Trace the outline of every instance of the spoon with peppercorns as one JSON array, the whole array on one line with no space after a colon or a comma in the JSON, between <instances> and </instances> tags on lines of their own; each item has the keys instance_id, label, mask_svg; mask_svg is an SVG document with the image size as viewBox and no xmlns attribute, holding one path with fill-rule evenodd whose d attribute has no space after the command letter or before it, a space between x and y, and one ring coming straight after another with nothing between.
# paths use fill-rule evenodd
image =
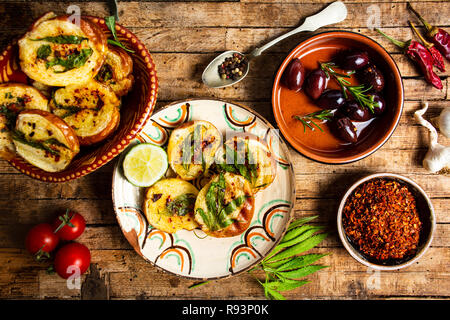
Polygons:
<instances>
[{"instance_id":1,"label":"spoon with peppercorns","mask_svg":"<svg viewBox=\"0 0 450 320\"><path fill-rule=\"evenodd\" d=\"M347 17L347 10L345 4L340 1L336 1L327 6L325 9L314 15L306 18L303 24L295 29L278 37L259 48L254 49L250 54L246 55L234 50L224 52L211 61L205 69L202 75L202 79L203 83L212 88L220 88L232 85L242 80L248 73L250 65L249 64L252 59L258 56L265 50L288 37L294 34L305 31L314 31L324 26L341 22Z\"/></svg>"}]
</instances>

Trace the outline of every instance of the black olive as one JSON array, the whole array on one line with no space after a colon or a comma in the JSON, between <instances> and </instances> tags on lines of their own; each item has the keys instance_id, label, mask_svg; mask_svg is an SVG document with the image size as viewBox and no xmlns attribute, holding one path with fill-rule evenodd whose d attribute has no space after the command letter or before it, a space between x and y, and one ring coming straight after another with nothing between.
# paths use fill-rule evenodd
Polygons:
<instances>
[{"instance_id":1,"label":"black olive","mask_svg":"<svg viewBox=\"0 0 450 320\"><path fill-rule=\"evenodd\" d=\"M337 119L332 122L332 130L337 136L339 138L347 142L354 143L358 142L357 141L357 129L348 117L344 117Z\"/></svg>"}]
</instances>

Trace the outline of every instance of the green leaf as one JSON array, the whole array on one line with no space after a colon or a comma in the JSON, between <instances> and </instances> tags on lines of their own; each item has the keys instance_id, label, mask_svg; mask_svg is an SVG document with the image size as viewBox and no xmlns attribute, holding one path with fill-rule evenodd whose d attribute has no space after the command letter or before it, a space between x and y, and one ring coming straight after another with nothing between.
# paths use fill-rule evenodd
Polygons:
<instances>
[{"instance_id":1,"label":"green leaf","mask_svg":"<svg viewBox=\"0 0 450 320\"><path fill-rule=\"evenodd\" d=\"M265 289L265 294L268 299L275 300L286 300L286 298L280 293L274 290L267 287L263 285Z\"/></svg>"},{"instance_id":2,"label":"green leaf","mask_svg":"<svg viewBox=\"0 0 450 320\"><path fill-rule=\"evenodd\" d=\"M181 195L177 197L173 200L167 203L166 207L172 214L173 215L183 216L191 212L193 212L196 199L195 195L191 193L187 193Z\"/></svg>"},{"instance_id":3,"label":"green leaf","mask_svg":"<svg viewBox=\"0 0 450 320\"><path fill-rule=\"evenodd\" d=\"M32 41L45 41L53 43L62 44L81 44L84 40L88 40L88 38L75 35L59 35L57 36L52 36L36 39L32 39Z\"/></svg>"},{"instance_id":4,"label":"green leaf","mask_svg":"<svg viewBox=\"0 0 450 320\"><path fill-rule=\"evenodd\" d=\"M37 58L42 59L46 59L52 52L50 45L42 45L38 48L37 53Z\"/></svg>"},{"instance_id":5,"label":"green leaf","mask_svg":"<svg viewBox=\"0 0 450 320\"><path fill-rule=\"evenodd\" d=\"M317 227L312 227L308 230L302 233L296 237L288 241L280 243L278 246L279 247L284 248L292 246L307 239L315 233L324 228L321 226L315 226Z\"/></svg>"},{"instance_id":6,"label":"green leaf","mask_svg":"<svg viewBox=\"0 0 450 320\"><path fill-rule=\"evenodd\" d=\"M294 256L303 252L309 250L314 247L327 237L328 233L322 233L313 236L297 244L282 251L274 256L270 258L270 260L275 261L285 259Z\"/></svg>"},{"instance_id":7,"label":"green leaf","mask_svg":"<svg viewBox=\"0 0 450 320\"><path fill-rule=\"evenodd\" d=\"M127 51L127 52L134 53L134 50L129 49L121 43L117 36L115 25L116 24L114 16L110 16L106 18L105 19L105 23L108 28L111 32L113 36L114 40L110 39L107 40L108 44L114 45L119 47Z\"/></svg>"},{"instance_id":8,"label":"green leaf","mask_svg":"<svg viewBox=\"0 0 450 320\"><path fill-rule=\"evenodd\" d=\"M284 271L276 274L280 276L289 279L297 279L302 278L319 270L327 267L329 266L315 265L311 265L309 266L304 267L297 269L296 269L289 271Z\"/></svg>"},{"instance_id":9,"label":"green leaf","mask_svg":"<svg viewBox=\"0 0 450 320\"><path fill-rule=\"evenodd\" d=\"M319 259L329 254L306 254L308 255L304 255L296 257L279 266L276 270L277 272L282 271L287 271L289 270L301 268L311 264L315 262Z\"/></svg>"},{"instance_id":10,"label":"green leaf","mask_svg":"<svg viewBox=\"0 0 450 320\"><path fill-rule=\"evenodd\" d=\"M64 70L60 71L55 71L55 73L62 73L70 70L76 68L78 68L84 65L93 52L93 50L89 48L90 49L82 49L80 53L75 53L68 55L65 59L57 57L50 61L46 61L46 67L49 68L54 66L57 65L64 67Z\"/></svg>"},{"instance_id":11,"label":"green leaf","mask_svg":"<svg viewBox=\"0 0 450 320\"><path fill-rule=\"evenodd\" d=\"M292 229L287 232L286 233L282 239L280 243L288 242L301 234L306 231L317 227L310 225L304 225L297 228Z\"/></svg>"},{"instance_id":12,"label":"green leaf","mask_svg":"<svg viewBox=\"0 0 450 320\"><path fill-rule=\"evenodd\" d=\"M188 287L188 289L190 289L198 287L209 283L209 281L202 281L204 282L199 282L195 283Z\"/></svg>"},{"instance_id":13,"label":"green leaf","mask_svg":"<svg viewBox=\"0 0 450 320\"><path fill-rule=\"evenodd\" d=\"M297 280L289 280L285 281L273 281L263 284L263 286L271 290L282 291L289 291L295 289L308 283L310 283L310 281L304 280L299 281Z\"/></svg>"},{"instance_id":14,"label":"green leaf","mask_svg":"<svg viewBox=\"0 0 450 320\"><path fill-rule=\"evenodd\" d=\"M287 230L289 231L290 230L304 224L313 220L317 218L319 216L317 215L313 216L310 216L297 219L291 223L290 224Z\"/></svg>"},{"instance_id":15,"label":"green leaf","mask_svg":"<svg viewBox=\"0 0 450 320\"><path fill-rule=\"evenodd\" d=\"M106 18L105 19L105 23L108 28L111 32L113 36L113 38L117 40L117 38L115 26L115 18L114 16L110 16Z\"/></svg>"}]
</instances>

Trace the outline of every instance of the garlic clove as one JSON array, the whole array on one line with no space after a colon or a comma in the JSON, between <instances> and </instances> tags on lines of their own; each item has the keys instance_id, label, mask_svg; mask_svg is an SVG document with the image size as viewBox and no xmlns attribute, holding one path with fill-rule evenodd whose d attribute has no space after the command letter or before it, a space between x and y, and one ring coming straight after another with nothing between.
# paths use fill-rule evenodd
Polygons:
<instances>
[{"instance_id":1,"label":"garlic clove","mask_svg":"<svg viewBox=\"0 0 450 320\"><path fill-rule=\"evenodd\" d=\"M446 147L439 144L436 144L434 147L429 149L423 160L423 167L430 172L434 173L438 172L443 169L450 169L450 147Z\"/></svg>"},{"instance_id":2,"label":"garlic clove","mask_svg":"<svg viewBox=\"0 0 450 320\"><path fill-rule=\"evenodd\" d=\"M440 114L438 122L438 125L440 132L448 138L450 138L450 107L445 107Z\"/></svg>"}]
</instances>

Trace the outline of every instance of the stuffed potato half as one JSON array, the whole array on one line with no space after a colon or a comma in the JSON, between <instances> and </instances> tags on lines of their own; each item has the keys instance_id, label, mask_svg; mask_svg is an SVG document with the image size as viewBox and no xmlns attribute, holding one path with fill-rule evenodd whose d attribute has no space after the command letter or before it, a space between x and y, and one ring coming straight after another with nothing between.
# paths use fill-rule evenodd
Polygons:
<instances>
[{"instance_id":1,"label":"stuffed potato half","mask_svg":"<svg viewBox=\"0 0 450 320\"><path fill-rule=\"evenodd\" d=\"M151 225L157 229L170 233L174 233L182 229L192 230L199 227L194 218L194 206L198 191L193 185L186 181L176 178L169 178L167 179L162 179L146 190L144 205L144 212L149 223Z\"/></svg>"},{"instance_id":2,"label":"stuffed potato half","mask_svg":"<svg viewBox=\"0 0 450 320\"><path fill-rule=\"evenodd\" d=\"M239 133L226 140L222 148L216 153L216 163L219 169L241 175L249 181L252 187L254 193L267 188L274 180L276 176L276 162L271 153L266 143L258 137L249 133Z\"/></svg>"},{"instance_id":3,"label":"stuffed potato half","mask_svg":"<svg viewBox=\"0 0 450 320\"><path fill-rule=\"evenodd\" d=\"M185 180L192 180L206 173L210 167L214 162L215 153L221 145L222 137L219 131L214 125L207 121L199 120L187 122L175 129L170 136L167 150L169 162L175 173Z\"/></svg>"},{"instance_id":4,"label":"stuffed potato half","mask_svg":"<svg viewBox=\"0 0 450 320\"><path fill-rule=\"evenodd\" d=\"M195 218L205 233L214 237L231 237L239 235L248 228L253 218L255 201L250 183L243 177L239 175L227 172L222 172L212 178L210 182L201 189L197 197L195 204Z\"/></svg>"}]
</instances>

